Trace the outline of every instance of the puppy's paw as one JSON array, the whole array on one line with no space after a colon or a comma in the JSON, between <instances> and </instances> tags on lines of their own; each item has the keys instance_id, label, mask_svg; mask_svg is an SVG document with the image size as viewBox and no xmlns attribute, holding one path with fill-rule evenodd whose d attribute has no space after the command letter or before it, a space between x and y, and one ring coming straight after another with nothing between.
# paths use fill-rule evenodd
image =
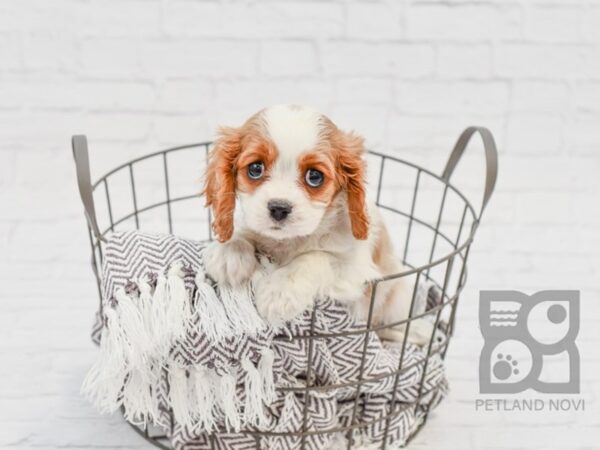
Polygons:
<instances>
[{"instance_id":1,"label":"puppy's paw","mask_svg":"<svg viewBox=\"0 0 600 450\"><path fill-rule=\"evenodd\" d=\"M313 289L296 273L286 268L278 268L270 274L260 279L255 287L255 296L256 306L259 313L266 321L275 326L278 326L298 316L313 304L315 293Z\"/></svg>"},{"instance_id":2,"label":"puppy's paw","mask_svg":"<svg viewBox=\"0 0 600 450\"><path fill-rule=\"evenodd\" d=\"M248 281L254 273L257 267L257 263L254 246L245 239L234 239L224 243L213 243L205 250L204 261L207 273L213 280L220 284L226 284L232 286L238 286Z\"/></svg>"}]
</instances>

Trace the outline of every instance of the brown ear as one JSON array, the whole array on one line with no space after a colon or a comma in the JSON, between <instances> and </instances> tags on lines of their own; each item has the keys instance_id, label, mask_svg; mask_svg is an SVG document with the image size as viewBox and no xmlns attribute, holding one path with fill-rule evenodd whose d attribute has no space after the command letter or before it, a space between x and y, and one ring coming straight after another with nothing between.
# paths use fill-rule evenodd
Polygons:
<instances>
[{"instance_id":1,"label":"brown ear","mask_svg":"<svg viewBox=\"0 0 600 450\"><path fill-rule=\"evenodd\" d=\"M211 207L214 215L213 224L213 229L220 242L228 241L232 236L234 229L233 218L235 206L236 190L236 183L235 162L241 151L241 142L242 134L239 128L221 128L219 131L220 135L216 142L210 154L209 161L206 171L204 189L203 193L206 198L206 206Z\"/></svg>"},{"instance_id":2,"label":"brown ear","mask_svg":"<svg viewBox=\"0 0 600 450\"><path fill-rule=\"evenodd\" d=\"M338 151L339 170L340 174L342 188L347 192L349 213L353 235L356 239L363 240L368 238L369 220L367 211L365 187L366 164L362 157L364 150L364 139L352 132L348 133L340 131L337 134L334 144Z\"/></svg>"}]
</instances>

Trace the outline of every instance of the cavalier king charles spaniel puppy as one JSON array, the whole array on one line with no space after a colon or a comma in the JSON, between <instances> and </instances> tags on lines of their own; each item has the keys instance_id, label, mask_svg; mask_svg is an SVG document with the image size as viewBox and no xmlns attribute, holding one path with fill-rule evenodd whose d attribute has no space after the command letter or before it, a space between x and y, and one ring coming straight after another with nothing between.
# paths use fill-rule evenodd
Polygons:
<instances>
[{"instance_id":1,"label":"cavalier king charles spaniel puppy","mask_svg":"<svg viewBox=\"0 0 600 450\"><path fill-rule=\"evenodd\" d=\"M238 286L253 279L256 307L260 315L274 325L290 320L312 306L315 298L329 297L348 304L355 313L366 319L371 297L370 280L401 272L404 268L394 255L390 237L377 208L366 201L364 149L363 138L353 133L340 130L330 119L310 108L292 105L280 105L263 109L251 117L240 128L222 128L211 154L206 174L204 194L214 216L213 228L218 240L207 247L204 258L208 275L219 283ZM402 277L379 283L376 289L372 323L385 325L408 318L415 277ZM409 339L417 344L429 341L433 328L430 321L419 319L411 323ZM404 325L379 330L383 338L399 341L404 338ZM256 254L266 256L269 262L267 275Z\"/></svg>"}]
</instances>

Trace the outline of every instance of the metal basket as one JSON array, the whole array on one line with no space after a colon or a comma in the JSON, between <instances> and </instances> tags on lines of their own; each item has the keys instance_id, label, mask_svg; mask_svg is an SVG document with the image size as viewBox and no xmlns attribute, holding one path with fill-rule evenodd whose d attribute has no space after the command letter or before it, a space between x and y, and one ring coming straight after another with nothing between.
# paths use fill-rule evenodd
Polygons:
<instances>
[{"instance_id":1,"label":"metal basket","mask_svg":"<svg viewBox=\"0 0 600 450\"><path fill-rule=\"evenodd\" d=\"M415 283L426 279L441 291L441 303L425 312L387 326L394 326L405 323L408 331L412 320L427 316L448 336L443 345L433 345L433 334L425 348L427 352L417 398L414 404L398 403L394 397L386 414L367 422L358 420L357 412L360 401L361 387L371 380L363 377L364 365L368 339L364 339L364 345L358 381L347 384L356 390L351 425L323 431L323 433L347 433L349 450L353 445L353 431L372 425L376 422L383 423L385 432L380 444L382 449L386 449L389 420L406 408L416 407L424 394L423 385L429 360L435 352L444 358L454 329L456 307L459 296L466 283L466 264L472 242L483 212L493 192L497 175L497 150L492 134L486 128L470 127L461 134L441 175L398 158L373 151L368 152L369 167L374 169L372 182L376 183L375 201L381 210L391 232L401 246L400 257L407 268L404 272L388 276L371 282L371 303L365 328L357 332L366 336L385 327L371 324L374 295L378 285L400 277L417 274ZM84 207L92 252L91 264L100 291L103 248L107 235L117 229L144 228L141 218L152 211L162 211L165 217L163 230L172 233L177 232L178 220L174 211L175 205L195 202L193 210L201 212L204 220L193 221L195 225L205 223L193 233L196 240L212 240L210 211L201 206L198 192L174 194L173 181L176 177L171 167L171 159L188 151L197 157L199 151L204 161L208 156L210 142L186 145L167 149L134 159L113 169L92 184L91 180L86 136L74 136L72 142L80 194ZM466 197L449 181L471 138L476 133L481 136L485 152L486 168L484 191L481 207L476 211ZM153 184L154 191L160 193L157 201L142 206L139 198L143 183L138 181L138 170L143 163L152 160L159 166L159 185ZM163 430L141 429L132 425L138 433L157 447L165 449L172 448ZM311 352L314 340L321 337L312 334L308 336L296 336L291 339L310 339L307 373L307 380L311 380ZM129 197L130 209L119 213L114 209L115 197ZM312 433L306 429L307 406L305 401L304 424L301 432L286 434L299 437L304 450L306 436ZM401 355L398 369L385 376L394 377L394 387L403 371ZM317 388L308 382L306 387L294 388L307 399L309 391ZM257 449L261 448L261 436L269 434L247 430L255 439ZM425 424L429 411L427 410L421 423L408 440L413 438ZM112 183L118 175L125 178L125 183ZM341 386L319 386L319 390L335 389ZM97 214L99 203L103 203L103 214ZM406 337L401 344L403 355L406 344Z\"/></svg>"}]
</instances>

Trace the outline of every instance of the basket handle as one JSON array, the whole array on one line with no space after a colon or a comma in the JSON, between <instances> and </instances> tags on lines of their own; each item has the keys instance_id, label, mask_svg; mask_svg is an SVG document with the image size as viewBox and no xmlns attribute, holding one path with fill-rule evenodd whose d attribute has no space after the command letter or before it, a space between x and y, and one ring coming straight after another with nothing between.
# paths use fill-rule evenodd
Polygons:
<instances>
[{"instance_id":1,"label":"basket handle","mask_svg":"<svg viewBox=\"0 0 600 450\"><path fill-rule=\"evenodd\" d=\"M442 174L442 178L445 182L449 181L469 142L473 135L477 133L481 136L484 146L486 162L486 174L485 185L482 203L478 218L479 220L483 212L488 203L493 192L497 178L498 168L498 154L496 145L492 134L487 128L483 127L472 126L465 129L459 137L452 151Z\"/></svg>"},{"instance_id":2,"label":"basket handle","mask_svg":"<svg viewBox=\"0 0 600 450\"><path fill-rule=\"evenodd\" d=\"M93 191L91 179L87 140L86 135L76 135L72 137L72 146L76 169L76 173L77 177L80 196L84 207L86 219L95 237L99 240L105 241L98 227L93 196Z\"/></svg>"}]
</instances>

